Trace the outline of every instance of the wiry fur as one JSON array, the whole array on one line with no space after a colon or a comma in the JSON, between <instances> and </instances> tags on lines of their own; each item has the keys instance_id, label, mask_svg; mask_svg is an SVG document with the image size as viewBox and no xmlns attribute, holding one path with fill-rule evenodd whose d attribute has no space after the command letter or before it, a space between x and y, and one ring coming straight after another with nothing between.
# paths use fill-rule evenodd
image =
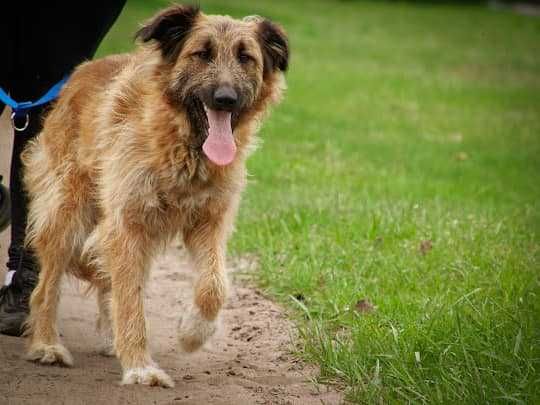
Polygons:
<instances>
[{"instance_id":1,"label":"wiry fur","mask_svg":"<svg viewBox=\"0 0 540 405\"><path fill-rule=\"evenodd\" d=\"M192 7L174 6L159 14L140 30L139 37L145 44L131 54L114 56L81 65L74 73L45 121L43 131L24 153L25 181L30 197L28 242L35 250L41 266L39 282L31 298L31 314L28 321L29 358L44 363L72 364L71 356L59 340L56 321L61 275L67 272L90 282L97 290L100 310L98 325L110 344L103 349L110 354L111 333L114 337L114 350L124 369L123 382L170 386L174 383L153 361L148 350L144 313L143 295L149 264L156 253L177 235L182 236L199 274L191 312L183 314L179 339L185 349L191 351L201 346L214 332L219 312L226 298L225 250L246 178L245 160L254 145L254 134L269 105L279 101L284 84L283 73L288 50L285 34L278 26L257 17L241 21L219 16L207 16ZM237 88L242 97L242 109L235 114L234 137L238 152L233 162L223 167L212 164L200 150L206 125L201 119L199 107L189 104L197 96L203 96L223 79ZM204 64L192 53L209 43L210 38L215 56L211 63ZM239 39L250 54L249 64L238 64L235 45ZM279 43L264 43L277 37Z\"/></svg>"}]
</instances>

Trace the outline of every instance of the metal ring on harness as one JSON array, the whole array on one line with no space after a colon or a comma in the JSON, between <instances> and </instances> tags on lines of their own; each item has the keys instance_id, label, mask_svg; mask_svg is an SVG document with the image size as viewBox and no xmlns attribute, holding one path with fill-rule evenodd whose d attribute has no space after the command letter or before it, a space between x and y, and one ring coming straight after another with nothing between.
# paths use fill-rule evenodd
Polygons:
<instances>
[{"instance_id":1,"label":"metal ring on harness","mask_svg":"<svg viewBox=\"0 0 540 405\"><path fill-rule=\"evenodd\" d=\"M25 122L23 126L18 128L15 122L16 114L14 111L11 115L12 126L16 132L21 132L27 129L29 125L29 115L27 112L25 115Z\"/></svg>"}]
</instances>

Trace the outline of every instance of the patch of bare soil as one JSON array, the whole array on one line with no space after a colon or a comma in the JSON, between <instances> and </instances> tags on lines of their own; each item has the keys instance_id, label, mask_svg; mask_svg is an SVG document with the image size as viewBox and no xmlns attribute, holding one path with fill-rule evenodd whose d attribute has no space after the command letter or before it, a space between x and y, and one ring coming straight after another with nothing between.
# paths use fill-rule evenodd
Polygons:
<instances>
[{"instance_id":1,"label":"patch of bare soil","mask_svg":"<svg viewBox=\"0 0 540 405\"><path fill-rule=\"evenodd\" d=\"M302 363L289 354L295 330L280 308L238 279L232 282L230 297L223 313L223 324L220 331L203 350L191 355L182 353L176 341L178 319L185 305L191 302L193 273L179 247L172 247L157 260L151 273L147 297L147 316L153 357L176 382L174 389L140 386L120 386L121 371L118 360L98 355L100 339L95 329L96 307L94 296L86 297L81 293L83 289L68 280L63 285L59 329L64 342L74 356L75 365L72 369L37 365L23 360L24 340L0 335L0 404L262 404L337 404L342 402L342 395L331 387L315 384L312 379L317 375L317 369Z\"/></svg>"}]
</instances>

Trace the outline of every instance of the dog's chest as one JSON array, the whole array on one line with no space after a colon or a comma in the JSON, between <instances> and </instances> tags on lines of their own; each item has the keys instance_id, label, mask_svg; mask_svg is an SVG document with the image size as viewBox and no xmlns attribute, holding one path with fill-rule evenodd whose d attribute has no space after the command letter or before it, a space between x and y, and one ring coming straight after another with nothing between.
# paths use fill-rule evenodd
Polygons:
<instances>
[{"instance_id":1,"label":"dog's chest","mask_svg":"<svg viewBox=\"0 0 540 405\"><path fill-rule=\"evenodd\" d=\"M196 217L209 210L220 216L220 210L225 210L229 203L243 189L244 179L240 167L230 167L226 170L215 171L208 168L202 161L197 160L193 171L186 170L185 166L173 174L174 169L172 166L165 182L160 182L162 186L159 194L162 208L165 208L170 218L178 218L182 223L187 219Z\"/></svg>"},{"instance_id":2,"label":"dog's chest","mask_svg":"<svg viewBox=\"0 0 540 405\"><path fill-rule=\"evenodd\" d=\"M190 178L182 177L176 184L172 184L167 189L163 195L166 205L170 210L177 211L176 214L184 216L191 213L200 211L209 204L212 200L223 198L223 190L215 182L208 178L203 178L196 176Z\"/></svg>"},{"instance_id":3,"label":"dog's chest","mask_svg":"<svg viewBox=\"0 0 540 405\"><path fill-rule=\"evenodd\" d=\"M203 189L193 189L180 191L180 190L176 192L171 195L172 199L171 203L172 207L179 209L181 213L188 213L192 211L198 211L205 207L211 199L211 198L215 197L215 193L212 187L208 187Z\"/></svg>"}]
</instances>

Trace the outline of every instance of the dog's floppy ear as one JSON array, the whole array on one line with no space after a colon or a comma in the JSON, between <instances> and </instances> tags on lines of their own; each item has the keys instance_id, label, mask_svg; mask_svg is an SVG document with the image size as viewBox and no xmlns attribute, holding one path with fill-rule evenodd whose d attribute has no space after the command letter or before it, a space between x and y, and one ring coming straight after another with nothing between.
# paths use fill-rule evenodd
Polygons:
<instances>
[{"instance_id":1,"label":"dog's floppy ear","mask_svg":"<svg viewBox=\"0 0 540 405\"><path fill-rule=\"evenodd\" d=\"M169 61L175 59L180 51L184 40L192 27L200 11L197 6L187 5L174 5L161 12L152 18L141 28L135 33L135 38L145 42L156 40L164 58Z\"/></svg>"},{"instance_id":2,"label":"dog's floppy ear","mask_svg":"<svg viewBox=\"0 0 540 405\"><path fill-rule=\"evenodd\" d=\"M258 23L258 34L264 58L264 72L265 76L271 72L277 70L286 71L288 67L289 57L289 46L287 36L282 27L266 19L264 19Z\"/></svg>"}]
</instances>

